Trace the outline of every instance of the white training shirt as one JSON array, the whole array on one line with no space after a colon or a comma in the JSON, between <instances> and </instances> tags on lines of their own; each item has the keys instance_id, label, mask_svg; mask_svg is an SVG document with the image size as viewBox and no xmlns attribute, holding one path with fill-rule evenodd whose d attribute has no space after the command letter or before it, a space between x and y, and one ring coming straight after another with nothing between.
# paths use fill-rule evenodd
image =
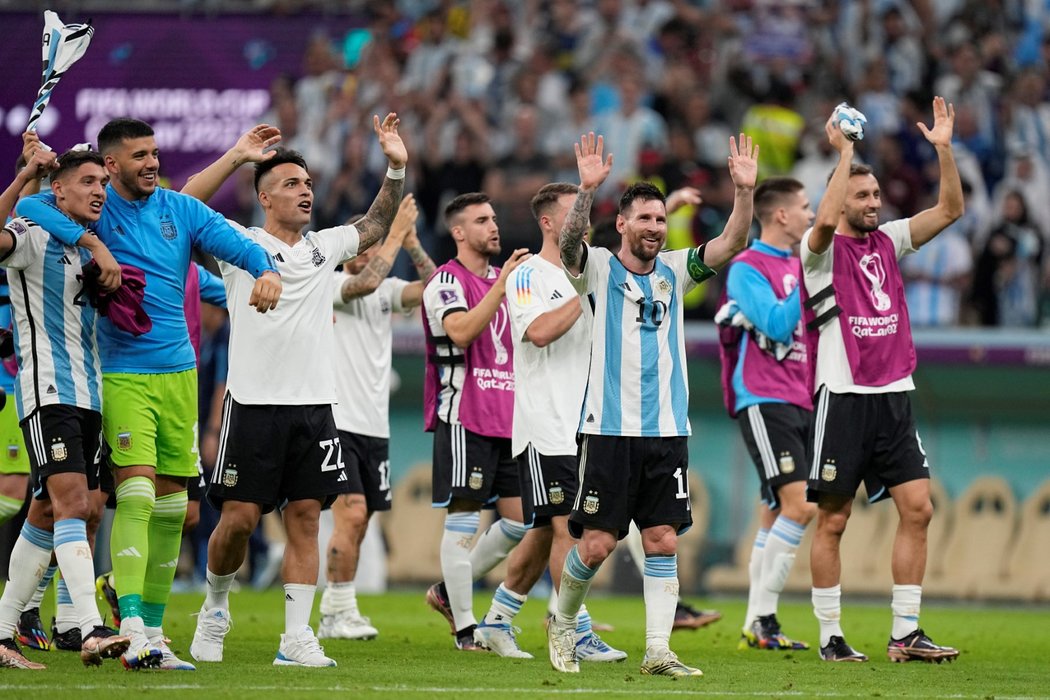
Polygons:
<instances>
[{"instance_id":1,"label":"white training shirt","mask_svg":"<svg viewBox=\"0 0 1050 700\"><path fill-rule=\"evenodd\" d=\"M514 348L515 394L512 442L513 455L519 455L530 443L541 455L576 455L576 439L588 373L593 316L589 300L578 295L561 268L535 254L508 275L506 298L511 320ZM566 333L545 347L537 347L526 338L526 330L540 316L568 303L583 305L583 313Z\"/></svg>"},{"instance_id":2,"label":"white training shirt","mask_svg":"<svg viewBox=\"0 0 1050 700\"><path fill-rule=\"evenodd\" d=\"M305 234L294 246L290 246L260 228L247 228L229 223L270 253L281 276L283 289L276 309L260 313L248 303L255 281L250 274L225 262L219 262L226 289L231 324L227 388L238 403L257 405L318 405L336 403L334 371L334 333L332 319L332 267L357 255L359 239L355 226L335 227Z\"/></svg>"},{"instance_id":3,"label":"white training shirt","mask_svg":"<svg viewBox=\"0 0 1050 700\"><path fill-rule=\"evenodd\" d=\"M92 254L84 248L67 246L31 220L16 217L2 227L13 233L15 246L0 264L9 271L8 282L14 321L14 339L19 370L14 384L19 420L23 419L42 406L60 404L101 411L101 368L97 349L95 323L98 315L83 292L82 270Z\"/></svg>"},{"instance_id":4,"label":"white training shirt","mask_svg":"<svg viewBox=\"0 0 1050 700\"><path fill-rule=\"evenodd\" d=\"M840 320L836 317L821 327L818 342L815 378L815 387L826 385L831 393L853 393L868 394L910 391L915 389L911 374L884 386L876 387L855 385L845 348ZM811 227L803 236L800 247L800 253L807 292L811 297L833 283L834 241L823 254L817 255L811 251L808 242L812 231ZM909 220L901 219L880 225L879 229L892 240L898 261L905 255L917 251L912 245ZM824 311L825 306L818 306L816 310L818 314Z\"/></svg>"},{"instance_id":5,"label":"white training shirt","mask_svg":"<svg viewBox=\"0 0 1050 700\"><path fill-rule=\"evenodd\" d=\"M335 346L335 375L337 403L333 410L337 430L379 438L389 438L389 402L392 361L391 313L403 311L402 300L403 291L411 283L397 278L385 278L373 293L344 302L341 288L349 277L345 272L335 272L333 293Z\"/></svg>"},{"instance_id":6,"label":"white training shirt","mask_svg":"<svg viewBox=\"0 0 1050 700\"><path fill-rule=\"evenodd\" d=\"M584 269L578 278L566 272L574 288L582 295L593 293L595 304L589 377L580 424L580 433L616 436L669 437L691 435L688 414L688 388L683 326L682 297L697 284L688 274L689 249L659 252L653 270L647 274L633 274L606 248L587 247Z\"/></svg>"}]
</instances>

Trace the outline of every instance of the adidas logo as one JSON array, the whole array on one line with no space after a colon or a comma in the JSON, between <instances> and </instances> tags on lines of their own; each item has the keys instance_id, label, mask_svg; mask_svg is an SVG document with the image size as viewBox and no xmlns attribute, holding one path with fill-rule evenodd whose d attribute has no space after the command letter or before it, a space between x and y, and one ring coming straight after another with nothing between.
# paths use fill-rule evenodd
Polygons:
<instances>
[{"instance_id":1,"label":"adidas logo","mask_svg":"<svg viewBox=\"0 0 1050 700\"><path fill-rule=\"evenodd\" d=\"M342 473L341 471L339 475L337 478L337 482L343 482L348 481L347 475L346 474L344 470Z\"/></svg>"},{"instance_id":2,"label":"adidas logo","mask_svg":"<svg viewBox=\"0 0 1050 700\"><path fill-rule=\"evenodd\" d=\"M72 263L68 256L69 255L63 255L60 260L61 264L66 265L71 265Z\"/></svg>"},{"instance_id":3,"label":"adidas logo","mask_svg":"<svg viewBox=\"0 0 1050 700\"><path fill-rule=\"evenodd\" d=\"M117 235L125 236L126 234L122 228L119 224L115 226L114 231Z\"/></svg>"},{"instance_id":4,"label":"adidas logo","mask_svg":"<svg viewBox=\"0 0 1050 700\"><path fill-rule=\"evenodd\" d=\"M160 568L176 568L178 563L178 559L174 559L170 561L162 564L160 564Z\"/></svg>"},{"instance_id":5,"label":"adidas logo","mask_svg":"<svg viewBox=\"0 0 1050 700\"><path fill-rule=\"evenodd\" d=\"M551 300L562 298L564 296L557 290L555 290L551 297L550 296Z\"/></svg>"},{"instance_id":6,"label":"adidas logo","mask_svg":"<svg viewBox=\"0 0 1050 700\"><path fill-rule=\"evenodd\" d=\"M57 392L56 388L52 385L48 385L46 392L48 394L53 394L57 393Z\"/></svg>"},{"instance_id":7,"label":"adidas logo","mask_svg":"<svg viewBox=\"0 0 1050 700\"><path fill-rule=\"evenodd\" d=\"M593 414L589 414L587 417L586 422L589 423L594 423L595 419Z\"/></svg>"},{"instance_id":8,"label":"adidas logo","mask_svg":"<svg viewBox=\"0 0 1050 700\"><path fill-rule=\"evenodd\" d=\"M622 283L622 287L627 291L631 291L631 286L630 288L629 282L626 281Z\"/></svg>"},{"instance_id":9,"label":"adidas logo","mask_svg":"<svg viewBox=\"0 0 1050 700\"><path fill-rule=\"evenodd\" d=\"M125 549L117 553L116 557L125 557L142 558L142 556L136 548L133 546Z\"/></svg>"},{"instance_id":10,"label":"adidas logo","mask_svg":"<svg viewBox=\"0 0 1050 700\"><path fill-rule=\"evenodd\" d=\"M274 259L279 262L285 262L285 260L281 254L282 253L276 253L278 254L274 255Z\"/></svg>"},{"instance_id":11,"label":"adidas logo","mask_svg":"<svg viewBox=\"0 0 1050 700\"><path fill-rule=\"evenodd\" d=\"M294 598L290 595L292 594L286 592L285 596L285 600L290 602L294 602Z\"/></svg>"}]
</instances>

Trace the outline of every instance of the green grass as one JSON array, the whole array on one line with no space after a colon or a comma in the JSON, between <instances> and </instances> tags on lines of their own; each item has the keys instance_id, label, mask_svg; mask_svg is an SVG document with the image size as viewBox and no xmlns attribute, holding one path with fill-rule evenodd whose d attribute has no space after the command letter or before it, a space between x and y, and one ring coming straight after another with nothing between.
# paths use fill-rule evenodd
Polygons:
<instances>
[{"instance_id":1,"label":"green grass","mask_svg":"<svg viewBox=\"0 0 1050 700\"><path fill-rule=\"evenodd\" d=\"M868 664L827 664L819 661L815 652L737 651L742 600L703 601L722 610L726 618L703 630L674 632L672 646L684 661L704 669L704 678L680 680L642 676L638 670L644 643L644 609L640 598L595 596L589 604L593 617L616 626L602 638L629 653L628 661L617 664L584 664L579 675L558 674L549 667L542 623L545 601L530 601L518 617L521 647L537 656L532 660L508 660L489 654L455 652L445 620L427 608L421 591L361 597L361 607L381 631L378 639L370 642L327 641L326 652L340 663L336 669L275 668L271 664L283 624L282 594L278 589L263 593L241 592L232 596L233 629L228 637L223 664L201 664L197 673L125 672L116 661L97 669L83 669L76 654L27 652L30 657L50 665L46 672L0 670L0 689L11 699L22 689L46 691L48 697L123 697L130 690L162 698L316 697L338 693L348 698L497 697L650 697L692 695L741 698L800 697L1020 698L1050 696L1050 608L988 608L926 604L921 622L936 640L962 649L961 659L952 664L890 664L884 652L891 617L887 605L847 605L843 623L850 643L872 657ZM201 595L174 595L165 620L173 648L186 659ZM790 635L816 642L816 627L808 603L784 602L779 613L784 628ZM477 595L474 608L480 615L488 608L489 596Z\"/></svg>"}]
</instances>

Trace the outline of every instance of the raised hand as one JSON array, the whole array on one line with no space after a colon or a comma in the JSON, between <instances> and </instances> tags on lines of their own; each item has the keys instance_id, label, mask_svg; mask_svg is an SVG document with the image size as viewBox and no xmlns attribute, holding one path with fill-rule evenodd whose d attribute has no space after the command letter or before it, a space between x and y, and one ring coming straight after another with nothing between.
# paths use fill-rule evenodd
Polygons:
<instances>
[{"instance_id":1,"label":"raised hand","mask_svg":"<svg viewBox=\"0 0 1050 700\"><path fill-rule=\"evenodd\" d=\"M531 257L531 253L526 248L520 248L513 251L502 267L499 277L499 282L505 284L510 273L517 267Z\"/></svg>"},{"instance_id":2,"label":"raised hand","mask_svg":"<svg viewBox=\"0 0 1050 700\"><path fill-rule=\"evenodd\" d=\"M917 121L917 126L929 143L935 146L950 146L953 132L955 114L953 105L945 101L943 97L938 96L933 99L934 124L932 128L927 128L925 124Z\"/></svg>"},{"instance_id":3,"label":"raised hand","mask_svg":"<svg viewBox=\"0 0 1050 700\"><path fill-rule=\"evenodd\" d=\"M729 139L730 153L728 160L728 165L731 177L737 188L754 188L757 183L759 146L753 143L751 137L741 133L739 137L739 149L736 141L732 135Z\"/></svg>"},{"instance_id":4,"label":"raised hand","mask_svg":"<svg viewBox=\"0 0 1050 700\"><path fill-rule=\"evenodd\" d=\"M837 153L841 153L848 148L852 148L855 142L849 139L841 130L834 114L825 122L825 132L830 143Z\"/></svg>"},{"instance_id":5,"label":"raised hand","mask_svg":"<svg viewBox=\"0 0 1050 700\"><path fill-rule=\"evenodd\" d=\"M394 169L403 168L407 162L407 150L398 132L398 126L400 122L395 113L389 113L381 123L377 114L373 116L373 126L383 152L388 159L390 167Z\"/></svg>"},{"instance_id":6,"label":"raised hand","mask_svg":"<svg viewBox=\"0 0 1050 700\"><path fill-rule=\"evenodd\" d=\"M702 203L702 197L699 189L692 187L684 187L670 193L666 200L666 211L668 215L687 205L697 206Z\"/></svg>"},{"instance_id":7,"label":"raised hand","mask_svg":"<svg viewBox=\"0 0 1050 700\"><path fill-rule=\"evenodd\" d=\"M604 139L601 135L595 136L594 131L581 136L579 143L574 145L580 179L580 189L591 191L596 189L603 183L610 173L613 162L613 157L611 153L603 160Z\"/></svg>"},{"instance_id":8,"label":"raised hand","mask_svg":"<svg viewBox=\"0 0 1050 700\"><path fill-rule=\"evenodd\" d=\"M274 156L276 151L266 151L281 140L281 133L278 128L267 124L259 124L241 136L231 150L238 164L261 162L268 160Z\"/></svg>"},{"instance_id":9,"label":"raised hand","mask_svg":"<svg viewBox=\"0 0 1050 700\"><path fill-rule=\"evenodd\" d=\"M57 160L57 156L53 151L47 150L38 146L38 147L32 150L32 154L27 160L27 164L23 172L26 181L44 178L58 167Z\"/></svg>"},{"instance_id":10,"label":"raised hand","mask_svg":"<svg viewBox=\"0 0 1050 700\"><path fill-rule=\"evenodd\" d=\"M419 212L417 204L412 193L405 195L400 204L391 227L390 235L399 241L404 241L410 233L414 231Z\"/></svg>"}]
</instances>

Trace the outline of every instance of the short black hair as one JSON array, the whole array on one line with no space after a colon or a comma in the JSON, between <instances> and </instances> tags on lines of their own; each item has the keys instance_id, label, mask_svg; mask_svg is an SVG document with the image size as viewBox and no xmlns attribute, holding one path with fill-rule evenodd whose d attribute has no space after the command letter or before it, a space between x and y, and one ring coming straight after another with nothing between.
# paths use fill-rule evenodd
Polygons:
<instances>
[{"instance_id":1,"label":"short black hair","mask_svg":"<svg viewBox=\"0 0 1050 700\"><path fill-rule=\"evenodd\" d=\"M576 195L579 191L579 187L575 184L564 182L558 182L545 185L539 189L537 193L530 201L530 208L534 218L538 221L540 217L548 212L551 206L556 203L561 196L568 195Z\"/></svg>"},{"instance_id":2,"label":"short black hair","mask_svg":"<svg viewBox=\"0 0 1050 700\"><path fill-rule=\"evenodd\" d=\"M147 123L137 119L122 117L111 120L99 131L97 139L99 152L105 154L117 147L125 140L154 136L154 129Z\"/></svg>"},{"instance_id":3,"label":"short black hair","mask_svg":"<svg viewBox=\"0 0 1050 700\"><path fill-rule=\"evenodd\" d=\"M481 204L489 203L490 199L487 194L479 192L459 194L447 204L444 211L446 226L451 227L450 221L454 216L470 206Z\"/></svg>"},{"instance_id":4,"label":"short black hair","mask_svg":"<svg viewBox=\"0 0 1050 700\"><path fill-rule=\"evenodd\" d=\"M764 180L756 187L753 197L753 203L755 215L760 222L767 221L775 209L782 205L786 196L794 195L804 190L804 185L796 179L788 177L771 177Z\"/></svg>"},{"instance_id":5,"label":"short black hair","mask_svg":"<svg viewBox=\"0 0 1050 700\"><path fill-rule=\"evenodd\" d=\"M300 166L309 174L309 169L303 156L297 151L284 148L277 148L274 156L267 160L256 163L254 174L254 187L257 194L259 191L259 184L262 177L276 167L283 164L290 163Z\"/></svg>"},{"instance_id":6,"label":"short black hair","mask_svg":"<svg viewBox=\"0 0 1050 700\"><path fill-rule=\"evenodd\" d=\"M60 155L57 160L57 168L53 170L50 176L50 181L53 182L67 174L75 170L85 163L92 163L104 168L105 162L102 155L97 151L89 150L69 150Z\"/></svg>"},{"instance_id":7,"label":"short black hair","mask_svg":"<svg viewBox=\"0 0 1050 700\"><path fill-rule=\"evenodd\" d=\"M629 186L620 198L618 212L621 216L631 207L636 200L648 201L655 200L666 203L666 199L662 191L654 185L648 182L640 181Z\"/></svg>"},{"instance_id":8,"label":"short black hair","mask_svg":"<svg viewBox=\"0 0 1050 700\"><path fill-rule=\"evenodd\" d=\"M873 169L868 165L860 163L851 163L849 174L850 179L851 177L863 175L873 175L874 173ZM827 177L826 182L829 183L834 174L834 170L832 170Z\"/></svg>"}]
</instances>

